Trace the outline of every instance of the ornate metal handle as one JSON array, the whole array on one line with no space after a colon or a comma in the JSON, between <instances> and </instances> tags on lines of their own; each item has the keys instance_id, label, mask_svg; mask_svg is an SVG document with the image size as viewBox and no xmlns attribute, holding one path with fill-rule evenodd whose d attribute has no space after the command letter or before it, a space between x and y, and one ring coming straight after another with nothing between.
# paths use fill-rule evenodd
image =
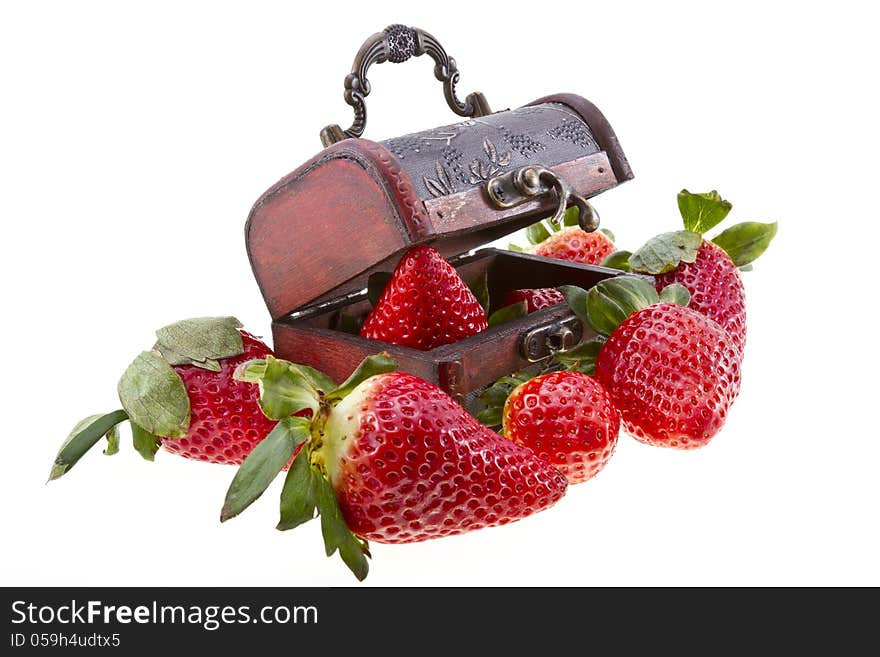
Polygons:
<instances>
[{"instance_id":1,"label":"ornate metal handle","mask_svg":"<svg viewBox=\"0 0 880 657\"><path fill-rule=\"evenodd\" d=\"M567 208L572 204L579 208L578 221L581 228L589 233L595 231L599 225L599 215L585 198L574 192L569 183L551 170L541 165L528 165L490 179L486 184L486 191L492 203L498 208L505 209L520 205L537 197L555 191L559 203L554 214L549 220L554 226L560 226Z\"/></svg>"},{"instance_id":2,"label":"ornate metal handle","mask_svg":"<svg viewBox=\"0 0 880 657\"><path fill-rule=\"evenodd\" d=\"M428 55L435 61L434 76L443 83L445 98L450 108L459 116L468 117L484 116L492 112L483 93L475 92L468 95L463 102L458 99L455 88L460 76L455 60L449 56L434 37L421 29L394 24L373 35L362 45L355 58L351 73L345 77L344 99L354 110L354 121L350 128L343 130L335 124L326 127L320 132L322 144L326 147L345 138L362 136L366 123L366 112L365 99L371 89L366 73L372 64L388 61L395 63L403 62L414 56Z\"/></svg>"}]
</instances>

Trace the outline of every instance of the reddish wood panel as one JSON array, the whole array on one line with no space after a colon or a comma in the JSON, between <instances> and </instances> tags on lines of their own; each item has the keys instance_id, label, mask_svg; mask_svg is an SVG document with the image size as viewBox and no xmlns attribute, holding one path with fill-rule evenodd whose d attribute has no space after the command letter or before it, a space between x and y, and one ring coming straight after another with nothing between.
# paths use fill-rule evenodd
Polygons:
<instances>
[{"instance_id":1,"label":"reddish wood panel","mask_svg":"<svg viewBox=\"0 0 880 657\"><path fill-rule=\"evenodd\" d=\"M306 175L295 178L262 199L252 213L247 226L246 239L253 269L272 317L282 316L307 303L326 291L338 287L376 262L400 250L407 242L398 215L388 200L387 193L361 165L346 159L333 159L316 166Z\"/></svg>"},{"instance_id":2,"label":"reddish wood panel","mask_svg":"<svg viewBox=\"0 0 880 657\"><path fill-rule=\"evenodd\" d=\"M439 382L438 366L436 360L417 350L365 339L337 331L315 328L284 319L273 322L273 349L278 357L318 369L338 382L345 380L363 359L385 350L397 360L400 370L412 373L435 384Z\"/></svg>"}]
</instances>

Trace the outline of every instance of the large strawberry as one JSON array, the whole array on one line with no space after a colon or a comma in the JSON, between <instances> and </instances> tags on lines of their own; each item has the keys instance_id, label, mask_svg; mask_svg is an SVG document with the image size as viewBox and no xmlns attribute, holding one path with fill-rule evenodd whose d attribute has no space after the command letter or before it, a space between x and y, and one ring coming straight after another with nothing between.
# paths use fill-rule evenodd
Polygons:
<instances>
[{"instance_id":1,"label":"large strawberry","mask_svg":"<svg viewBox=\"0 0 880 657\"><path fill-rule=\"evenodd\" d=\"M602 385L588 375L575 371L561 371L540 375L515 387L506 400L503 411L503 432L508 439L532 450L543 460L557 467L566 477L570 484L581 483L595 476L605 465L611 456L617 443L620 420L618 412Z\"/></svg>"},{"instance_id":2,"label":"large strawberry","mask_svg":"<svg viewBox=\"0 0 880 657\"><path fill-rule=\"evenodd\" d=\"M107 455L118 452L119 424L129 420L134 446L145 459L152 460L160 445L172 453L208 462L239 464L276 424L261 411L259 393L254 387L234 379L233 374L240 363L273 354L265 344L247 332L240 330L241 325L234 317L190 319L172 324L157 331L157 341L152 350L141 353L127 369L119 381L118 392L123 409L107 414L92 416L78 423L60 450L49 478L58 478L69 470L103 435L108 439Z\"/></svg>"},{"instance_id":3,"label":"large strawberry","mask_svg":"<svg viewBox=\"0 0 880 657\"><path fill-rule=\"evenodd\" d=\"M601 336L607 336L607 341L588 342L558 357L569 365L588 372L594 367L596 377L609 393L621 416L625 429L637 439L648 444L683 449L702 447L721 429L730 406L739 392L741 352L735 340L716 322L685 306L690 296L683 286L676 284L665 287L660 296L649 282L635 277L623 276L602 281L588 292L576 287L562 288L572 309Z\"/></svg>"},{"instance_id":4,"label":"large strawberry","mask_svg":"<svg viewBox=\"0 0 880 657\"><path fill-rule=\"evenodd\" d=\"M627 267L632 271L656 275L656 287L659 293L667 284L678 283L687 288L691 295L689 307L714 320L729 332L740 349L744 349L746 338L746 312L744 288L739 269L750 269L752 261L762 254L776 234L777 224L746 222L735 225L708 241L703 238L703 234L721 222L733 207L714 191L695 195L683 189L678 196L678 204L684 223L685 230L665 233L649 240L644 246L629 257Z\"/></svg>"},{"instance_id":5,"label":"large strawberry","mask_svg":"<svg viewBox=\"0 0 880 657\"><path fill-rule=\"evenodd\" d=\"M291 529L320 514L328 557L338 549L344 561L361 580L368 573L366 540L390 543L407 543L456 534L520 519L554 504L566 491L565 477L530 451L507 440L481 425L439 388L411 374L392 372L394 361L383 354L366 359L345 383L325 395L299 374L297 365L269 357L239 366L240 378L260 384L264 395L299 401L273 409L272 417L280 420L278 427L243 463L229 488L221 516L222 521L235 516L258 498L302 443L307 445L294 460L281 491L281 529ZM311 419L283 416L302 407L319 409Z\"/></svg>"},{"instance_id":6,"label":"large strawberry","mask_svg":"<svg viewBox=\"0 0 880 657\"><path fill-rule=\"evenodd\" d=\"M485 311L473 293L451 265L433 248L424 245L413 248L403 256L360 330L360 336L423 350L429 350L441 345L452 343L484 331L488 327Z\"/></svg>"},{"instance_id":7,"label":"large strawberry","mask_svg":"<svg viewBox=\"0 0 880 657\"><path fill-rule=\"evenodd\" d=\"M599 265L615 252L612 233L604 229L588 232L582 229L578 224L578 210L576 206L567 210L561 226L556 226L551 222L538 222L528 227L526 235L531 245L524 249L513 244L509 245L512 250L523 251L542 256L586 264Z\"/></svg>"}]
</instances>

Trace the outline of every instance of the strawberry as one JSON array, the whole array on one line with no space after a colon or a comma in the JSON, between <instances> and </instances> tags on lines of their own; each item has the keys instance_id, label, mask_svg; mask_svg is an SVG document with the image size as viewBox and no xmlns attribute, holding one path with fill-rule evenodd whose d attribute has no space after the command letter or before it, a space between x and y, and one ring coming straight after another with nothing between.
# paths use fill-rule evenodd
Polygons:
<instances>
[{"instance_id":1,"label":"strawberry","mask_svg":"<svg viewBox=\"0 0 880 657\"><path fill-rule=\"evenodd\" d=\"M240 464L258 442L274 428L275 422L268 419L260 409L258 392L251 386L234 379L232 374L240 363L273 354L264 343L245 331L239 331L242 339L242 353L219 360L220 372L211 371L198 364L172 366L183 382L190 404L190 421L186 436L161 436L161 444L164 449L185 457L213 463Z\"/></svg>"},{"instance_id":2,"label":"strawberry","mask_svg":"<svg viewBox=\"0 0 880 657\"><path fill-rule=\"evenodd\" d=\"M269 356L273 353L262 341L240 329L241 324L232 317L183 320L158 330L156 346L137 357L120 379L118 390L123 409L104 415L91 416L78 424L63 445L53 466L49 479L56 479L68 471L84 453L106 435L108 442L107 454L118 452L119 424L129 420L134 446L145 459L152 461L159 447L188 458L215 463L240 464L252 450L277 424L261 411L259 392L252 386L233 378L237 366L243 362Z\"/></svg>"},{"instance_id":3,"label":"strawberry","mask_svg":"<svg viewBox=\"0 0 880 657\"><path fill-rule=\"evenodd\" d=\"M604 229L588 232L579 226L578 218L579 210L575 207L567 209L561 226L556 226L552 221L538 222L528 227L526 235L531 245L526 250L511 243L510 248L516 251L523 251L541 256L571 261L585 264L598 265L615 252L612 233Z\"/></svg>"},{"instance_id":4,"label":"strawberry","mask_svg":"<svg viewBox=\"0 0 880 657\"><path fill-rule=\"evenodd\" d=\"M642 248L631 255L624 269L655 275L657 292L674 283L683 285L690 293L690 308L712 319L729 332L741 352L746 343L746 312L744 288L739 269L749 270L753 261L764 252L777 232L777 223L744 222L731 227L709 241L702 238L703 234L723 221L733 206L714 191L695 195L683 189L678 196L678 203L685 230L665 233L649 240Z\"/></svg>"},{"instance_id":5,"label":"strawberry","mask_svg":"<svg viewBox=\"0 0 880 657\"><path fill-rule=\"evenodd\" d=\"M503 413L503 432L508 439L533 451L543 460L557 467L566 477L570 484L581 483L593 477L605 466L616 446L620 422L619 414L605 389L593 378L577 371L560 371L541 375L522 383L511 392L505 403Z\"/></svg>"},{"instance_id":6,"label":"strawberry","mask_svg":"<svg viewBox=\"0 0 880 657\"><path fill-rule=\"evenodd\" d=\"M535 289L520 289L510 292L505 298L502 304L502 308L508 306L521 302L525 302L527 313L530 313L564 302L564 295L554 288L537 288Z\"/></svg>"},{"instance_id":7,"label":"strawberry","mask_svg":"<svg viewBox=\"0 0 880 657\"><path fill-rule=\"evenodd\" d=\"M529 450L512 443L481 425L441 389L411 374L394 372L395 362L383 354L366 359L347 381L324 395L297 375L297 365L271 358L240 365L238 375L243 380L261 384L263 398L284 390L288 398L311 399L319 410L313 418L283 417L277 430L258 446L242 464L228 491L220 520L234 517L259 497L301 443L307 445L294 460L281 491L281 529L291 529L320 514L328 557L338 549L344 561L361 580L367 573L367 540L388 543L410 543L508 523L549 507L564 495L567 483L564 476ZM287 370L284 376L268 373ZM285 410L297 411L297 403Z\"/></svg>"},{"instance_id":8,"label":"strawberry","mask_svg":"<svg viewBox=\"0 0 880 657\"><path fill-rule=\"evenodd\" d=\"M477 299L455 270L435 249L424 245L413 248L404 255L362 326L359 334L364 337L423 350L428 350L472 336L488 328L485 312Z\"/></svg>"},{"instance_id":9,"label":"strawberry","mask_svg":"<svg viewBox=\"0 0 880 657\"><path fill-rule=\"evenodd\" d=\"M607 340L587 343L557 357L570 366L589 372L594 364L596 378L604 386L620 413L624 428L638 440L647 444L683 449L697 448L707 444L721 428L740 387L740 351L734 339L716 322L686 306L690 295L683 286L675 284L665 287L660 296L648 281L628 275L602 281L588 292L574 287L565 287L563 291L573 310Z\"/></svg>"},{"instance_id":10,"label":"strawberry","mask_svg":"<svg viewBox=\"0 0 880 657\"><path fill-rule=\"evenodd\" d=\"M689 307L712 319L726 329L740 349L744 349L746 338L746 317L745 294L742 278L734 262L722 248L711 242L703 240L697 250L695 260L691 263L683 262L669 272L656 276L656 287L658 292L668 285L674 283L680 284L687 288L691 296Z\"/></svg>"},{"instance_id":11,"label":"strawberry","mask_svg":"<svg viewBox=\"0 0 880 657\"><path fill-rule=\"evenodd\" d=\"M604 234L598 231L590 233L584 231L578 227L569 227L551 235L528 250L536 255L588 264L599 265L609 256L615 252L615 247L612 241Z\"/></svg>"}]
</instances>

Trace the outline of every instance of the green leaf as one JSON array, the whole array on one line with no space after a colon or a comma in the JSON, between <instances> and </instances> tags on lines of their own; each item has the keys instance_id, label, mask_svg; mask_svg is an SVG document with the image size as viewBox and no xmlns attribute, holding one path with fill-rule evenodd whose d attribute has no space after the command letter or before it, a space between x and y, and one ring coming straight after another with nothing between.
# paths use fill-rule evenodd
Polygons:
<instances>
[{"instance_id":1,"label":"green leaf","mask_svg":"<svg viewBox=\"0 0 880 657\"><path fill-rule=\"evenodd\" d=\"M642 279L631 276L619 276L598 282L587 294L586 303L588 322L599 335L608 336L626 319L634 312L641 310L659 302L659 296L653 285Z\"/></svg>"},{"instance_id":2,"label":"green leaf","mask_svg":"<svg viewBox=\"0 0 880 657\"><path fill-rule=\"evenodd\" d=\"M237 380L259 384L260 392L259 404L267 418L280 420L307 408L316 413L320 405L320 397L317 385L327 386L328 378L316 370L297 365L269 355L264 359L254 360L243 363L237 367L234 376ZM321 378L318 382L313 381L315 374Z\"/></svg>"},{"instance_id":3,"label":"green leaf","mask_svg":"<svg viewBox=\"0 0 880 657\"><path fill-rule=\"evenodd\" d=\"M386 351L381 353L365 358L345 381L327 395L328 399L340 399L346 396L356 387L361 383L372 376L384 373L392 372L397 369L397 363Z\"/></svg>"},{"instance_id":4,"label":"green leaf","mask_svg":"<svg viewBox=\"0 0 880 657\"><path fill-rule=\"evenodd\" d=\"M743 222L732 226L713 238L712 242L724 249L738 267L747 266L763 254L777 233L778 223Z\"/></svg>"},{"instance_id":5,"label":"green leaf","mask_svg":"<svg viewBox=\"0 0 880 657\"><path fill-rule=\"evenodd\" d=\"M524 252L527 250L526 249L517 245L513 243L509 243L508 246L508 250L516 252Z\"/></svg>"},{"instance_id":6,"label":"green leaf","mask_svg":"<svg viewBox=\"0 0 880 657\"><path fill-rule=\"evenodd\" d=\"M124 410L118 410L108 414L101 414L89 416L77 423L63 443L56 457L49 475L49 481L58 479L73 467L83 455L120 423L129 418Z\"/></svg>"},{"instance_id":7,"label":"green leaf","mask_svg":"<svg viewBox=\"0 0 880 657\"><path fill-rule=\"evenodd\" d=\"M156 331L158 341L154 347L170 365L192 364L213 371L220 371L219 360L240 355L244 350L242 338L239 329L242 325L235 317L205 317L183 320L166 326Z\"/></svg>"},{"instance_id":8,"label":"green leaf","mask_svg":"<svg viewBox=\"0 0 880 657\"><path fill-rule=\"evenodd\" d=\"M686 230L664 233L651 239L628 259L631 271L642 272L655 275L668 272L676 268L680 262L691 263L695 261L698 250L702 242L702 236L697 233Z\"/></svg>"},{"instance_id":9,"label":"green leaf","mask_svg":"<svg viewBox=\"0 0 880 657\"><path fill-rule=\"evenodd\" d=\"M316 389L324 393L328 393L337 387L336 382L331 378L322 372L309 366L292 363L288 366L297 371Z\"/></svg>"},{"instance_id":10,"label":"green leaf","mask_svg":"<svg viewBox=\"0 0 880 657\"><path fill-rule=\"evenodd\" d=\"M516 387L532 378L532 374L524 370L499 379L481 393L480 400L486 407L476 415L477 419L483 424L490 427L496 427L501 426L504 406L509 395Z\"/></svg>"},{"instance_id":11,"label":"green leaf","mask_svg":"<svg viewBox=\"0 0 880 657\"><path fill-rule=\"evenodd\" d=\"M131 422L132 439L134 448L145 460L154 461L155 455L161 444L158 438L135 423Z\"/></svg>"},{"instance_id":12,"label":"green leaf","mask_svg":"<svg viewBox=\"0 0 880 657\"><path fill-rule=\"evenodd\" d=\"M579 211L577 206L570 206L566 211L563 218L562 224L564 227L579 226Z\"/></svg>"},{"instance_id":13,"label":"green leaf","mask_svg":"<svg viewBox=\"0 0 880 657\"><path fill-rule=\"evenodd\" d=\"M316 513L318 490L322 476L320 472L309 464L308 450L303 449L296 457L287 474L281 494L280 505L280 519L276 529L284 531L292 529L314 518Z\"/></svg>"},{"instance_id":14,"label":"green leaf","mask_svg":"<svg viewBox=\"0 0 880 657\"><path fill-rule=\"evenodd\" d=\"M737 268L742 272L746 272L753 271L754 268L752 264L748 264Z\"/></svg>"},{"instance_id":15,"label":"green leaf","mask_svg":"<svg viewBox=\"0 0 880 657\"><path fill-rule=\"evenodd\" d=\"M589 320L586 307L587 291L579 287L571 285L566 285L558 288L565 298L567 304L574 314L584 323L589 325Z\"/></svg>"},{"instance_id":16,"label":"green leaf","mask_svg":"<svg viewBox=\"0 0 880 657\"><path fill-rule=\"evenodd\" d=\"M167 363L172 366L187 365L193 365L209 371L220 372L222 368L217 360L208 358L202 361L198 361L180 354L158 342L153 345L153 350L158 352Z\"/></svg>"},{"instance_id":17,"label":"green leaf","mask_svg":"<svg viewBox=\"0 0 880 657\"><path fill-rule=\"evenodd\" d=\"M107 433L105 436L107 440L107 445L103 452L104 455L116 455L119 451L119 444L120 438L118 425L114 425Z\"/></svg>"},{"instance_id":18,"label":"green leaf","mask_svg":"<svg viewBox=\"0 0 880 657\"><path fill-rule=\"evenodd\" d=\"M731 203L721 198L717 191L693 194L684 189L678 194L678 206L684 222L685 229L701 235L715 226L725 218L732 208Z\"/></svg>"},{"instance_id":19,"label":"green leaf","mask_svg":"<svg viewBox=\"0 0 880 657\"><path fill-rule=\"evenodd\" d=\"M686 306L689 304L691 295L688 289L682 285L677 283L672 283L663 288L659 295L660 301L663 302L673 303L680 306Z\"/></svg>"},{"instance_id":20,"label":"green leaf","mask_svg":"<svg viewBox=\"0 0 880 657\"><path fill-rule=\"evenodd\" d=\"M385 288L392 277L392 274L388 272L375 272L369 276L367 285L368 297L370 303L373 307L377 304Z\"/></svg>"},{"instance_id":21,"label":"green leaf","mask_svg":"<svg viewBox=\"0 0 880 657\"><path fill-rule=\"evenodd\" d=\"M132 363L121 377L117 387L120 401L131 420L153 434L160 436L181 437L187 434L190 421L190 401L182 380L167 362L156 351L147 351L141 353Z\"/></svg>"},{"instance_id":22,"label":"green leaf","mask_svg":"<svg viewBox=\"0 0 880 657\"><path fill-rule=\"evenodd\" d=\"M501 426L503 421L503 405L501 406L494 406L485 408L477 413L476 418L480 423L488 427L492 428Z\"/></svg>"},{"instance_id":23,"label":"green leaf","mask_svg":"<svg viewBox=\"0 0 880 657\"><path fill-rule=\"evenodd\" d=\"M275 361L285 364L295 372L300 375L313 387L322 392L328 392L336 387L336 383L331 378L320 371L305 365L293 363L285 360L272 357ZM234 377L238 380L250 383L259 383L265 376L268 363L266 359L255 359L239 364L234 373Z\"/></svg>"},{"instance_id":24,"label":"green leaf","mask_svg":"<svg viewBox=\"0 0 880 657\"><path fill-rule=\"evenodd\" d=\"M556 360L562 364L568 369L582 372L590 375L594 374L596 358L604 343L603 339L594 339L580 344L569 350L561 352L557 352L554 356Z\"/></svg>"},{"instance_id":25,"label":"green leaf","mask_svg":"<svg viewBox=\"0 0 880 657\"><path fill-rule=\"evenodd\" d=\"M633 253L625 250L617 251L606 257L600 264L600 266L619 270L629 272L630 270L629 260Z\"/></svg>"},{"instance_id":26,"label":"green leaf","mask_svg":"<svg viewBox=\"0 0 880 657\"><path fill-rule=\"evenodd\" d=\"M317 504L321 519L321 525L325 546L325 550L328 557L338 550L342 559L360 582L367 576L369 569L367 558L369 553L366 543L352 533L345 522L334 491L331 484L321 475L317 483Z\"/></svg>"},{"instance_id":27,"label":"green leaf","mask_svg":"<svg viewBox=\"0 0 880 657\"><path fill-rule=\"evenodd\" d=\"M610 230L606 228L600 228L599 231L600 232L606 236L611 242L615 242L616 238L613 232Z\"/></svg>"},{"instance_id":28,"label":"green leaf","mask_svg":"<svg viewBox=\"0 0 880 657\"><path fill-rule=\"evenodd\" d=\"M260 496L289 461L295 452L296 447L310 438L310 420L302 417L288 417L279 421L273 430L261 441L257 444L238 469L229 487L221 513L221 522L237 516Z\"/></svg>"},{"instance_id":29,"label":"green leaf","mask_svg":"<svg viewBox=\"0 0 880 657\"><path fill-rule=\"evenodd\" d=\"M492 328L511 321L524 317L528 314L527 304L524 300L516 303L503 307L491 314L488 319L488 327Z\"/></svg>"},{"instance_id":30,"label":"green leaf","mask_svg":"<svg viewBox=\"0 0 880 657\"><path fill-rule=\"evenodd\" d=\"M488 280L488 270L485 270L472 280L468 285L469 288L484 311L488 313L490 301L489 297Z\"/></svg>"},{"instance_id":31,"label":"green leaf","mask_svg":"<svg viewBox=\"0 0 880 657\"><path fill-rule=\"evenodd\" d=\"M545 226L543 222L538 222L531 225L526 229L526 236L529 242L534 245L539 244L550 237L550 233Z\"/></svg>"}]
</instances>

